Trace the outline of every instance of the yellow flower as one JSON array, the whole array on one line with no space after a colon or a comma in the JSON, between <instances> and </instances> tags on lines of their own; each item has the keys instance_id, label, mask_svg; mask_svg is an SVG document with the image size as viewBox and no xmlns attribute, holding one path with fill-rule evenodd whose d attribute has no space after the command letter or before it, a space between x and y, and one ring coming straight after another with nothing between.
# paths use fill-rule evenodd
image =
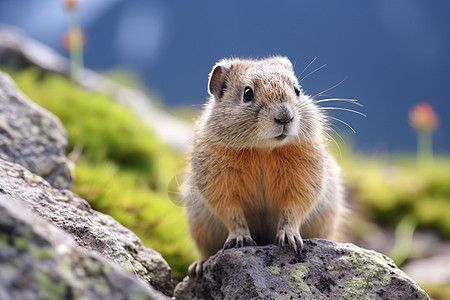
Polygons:
<instances>
[{"instance_id":1,"label":"yellow flower","mask_svg":"<svg viewBox=\"0 0 450 300\"><path fill-rule=\"evenodd\" d=\"M81 29L71 29L67 31L63 34L63 36L61 42L62 47L67 51L70 51L70 48L73 47L80 48L84 47L87 42L87 38L85 32Z\"/></svg>"}]
</instances>

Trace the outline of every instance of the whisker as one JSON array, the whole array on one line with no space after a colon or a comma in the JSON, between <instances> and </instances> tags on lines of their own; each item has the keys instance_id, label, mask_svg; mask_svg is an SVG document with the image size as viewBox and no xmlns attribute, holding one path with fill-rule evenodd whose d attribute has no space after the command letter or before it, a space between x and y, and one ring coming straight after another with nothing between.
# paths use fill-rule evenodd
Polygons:
<instances>
[{"instance_id":1,"label":"whisker","mask_svg":"<svg viewBox=\"0 0 450 300\"><path fill-rule=\"evenodd\" d=\"M349 124L342 120L338 118L330 116L328 116L326 117L337 121L344 124L352 130L354 134L355 133L356 135L356 131L353 128L353 127L349 125Z\"/></svg>"},{"instance_id":2,"label":"whisker","mask_svg":"<svg viewBox=\"0 0 450 300\"><path fill-rule=\"evenodd\" d=\"M326 92L335 88L344 82L347 78L346 76L345 78L336 84L325 90L324 90L313 96L311 97L314 98L321 95Z\"/></svg>"},{"instance_id":3,"label":"whisker","mask_svg":"<svg viewBox=\"0 0 450 300\"><path fill-rule=\"evenodd\" d=\"M333 128L329 127L329 131L330 130L339 137L339 139L344 143L342 144L346 145L346 143L342 136L335 130ZM335 125L331 125L333 126L337 128L339 128Z\"/></svg>"},{"instance_id":4,"label":"whisker","mask_svg":"<svg viewBox=\"0 0 450 300\"><path fill-rule=\"evenodd\" d=\"M198 108L198 107L202 108L206 106L206 104L204 103L202 104L191 104L190 107Z\"/></svg>"},{"instance_id":5,"label":"whisker","mask_svg":"<svg viewBox=\"0 0 450 300\"><path fill-rule=\"evenodd\" d=\"M325 64L320 67L307 74L305 77L300 80L299 79L299 83L300 83L308 77L319 70L325 67L327 64Z\"/></svg>"},{"instance_id":6,"label":"whisker","mask_svg":"<svg viewBox=\"0 0 450 300\"><path fill-rule=\"evenodd\" d=\"M326 98L328 99L313 100L314 103L318 103L327 102L335 101L346 102L354 104L361 107L364 107L364 105L360 103L357 99L353 99L337 98Z\"/></svg>"},{"instance_id":7,"label":"whisker","mask_svg":"<svg viewBox=\"0 0 450 300\"><path fill-rule=\"evenodd\" d=\"M298 77L300 81L300 79L301 77L306 70L316 61L317 57L315 57L302 71Z\"/></svg>"},{"instance_id":8,"label":"whisker","mask_svg":"<svg viewBox=\"0 0 450 300\"><path fill-rule=\"evenodd\" d=\"M336 107L319 107L316 109L321 110L339 110L351 112L362 116L364 117L368 117L365 114L358 111L346 108Z\"/></svg>"},{"instance_id":9,"label":"whisker","mask_svg":"<svg viewBox=\"0 0 450 300\"><path fill-rule=\"evenodd\" d=\"M341 149L340 148L338 144L334 138L328 133L325 131L325 133L334 143L337 147L339 152L340 157L342 157Z\"/></svg>"}]
</instances>

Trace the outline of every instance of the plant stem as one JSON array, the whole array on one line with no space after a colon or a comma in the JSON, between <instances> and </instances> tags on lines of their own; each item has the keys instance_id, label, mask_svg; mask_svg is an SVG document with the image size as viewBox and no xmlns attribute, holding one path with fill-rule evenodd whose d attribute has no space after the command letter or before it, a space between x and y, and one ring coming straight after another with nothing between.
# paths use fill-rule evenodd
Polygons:
<instances>
[{"instance_id":1,"label":"plant stem","mask_svg":"<svg viewBox=\"0 0 450 300\"><path fill-rule=\"evenodd\" d=\"M397 265L402 265L403 262L410 256L413 249L413 238L414 232L417 226L417 223L412 216L404 216L397 225L395 229L395 243L389 254L390 257L394 260Z\"/></svg>"},{"instance_id":2,"label":"plant stem","mask_svg":"<svg viewBox=\"0 0 450 300\"><path fill-rule=\"evenodd\" d=\"M83 68L83 53L82 49L83 45L83 40L82 33L80 27L78 23L77 13L74 11L69 11L69 42L70 64L70 69L71 79L74 81L78 75L79 71Z\"/></svg>"},{"instance_id":3,"label":"plant stem","mask_svg":"<svg viewBox=\"0 0 450 300\"><path fill-rule=\"evenodd\" d=\"M426 131L422 130L418 130L418 158L420 162L428 162L432 160L432 136L431 132Z\"/></svg>"}]
</instances>

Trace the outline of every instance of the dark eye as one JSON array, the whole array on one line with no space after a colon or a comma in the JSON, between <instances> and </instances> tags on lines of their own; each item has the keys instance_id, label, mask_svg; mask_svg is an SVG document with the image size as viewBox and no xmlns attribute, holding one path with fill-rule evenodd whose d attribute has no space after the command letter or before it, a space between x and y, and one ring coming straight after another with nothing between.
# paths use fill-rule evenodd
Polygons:
<instances>
[{"instance_id":1,"label":"dark eye","mask_svg":"<svg viewBox=\"0 0 450 300\"><path fill-rule=\"evenodd\" d=\"M245 86L243 97L243 101L246 102L252 101L254 98L254 93L251 87L247 86L246 88Z\"/></svg>"},{"instance_id":2,"label":"dark eye","mask_svg":"<svg viewBox=\"0 0 450 300\"><path fill-rule=\"evenodd\" d=\"M294 85L294 89L295 93L297 96L297 98L300 94L300 90L298 86L296 85Z\"/></svg>"}]
</instances>

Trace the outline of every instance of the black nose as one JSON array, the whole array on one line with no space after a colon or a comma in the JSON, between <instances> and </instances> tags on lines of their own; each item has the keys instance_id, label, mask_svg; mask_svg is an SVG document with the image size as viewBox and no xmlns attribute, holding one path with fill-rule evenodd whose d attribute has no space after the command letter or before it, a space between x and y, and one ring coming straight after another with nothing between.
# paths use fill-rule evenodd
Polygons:
<instances>
[{"instance_id":1,"label":"black nose","mask_svg":"<svg viewBox=\"0 0 450 300\"><path fill-rule=\"evenodd\" d=\"M275 123L280 124L286 124L292 121L293 117L293 113L289 106L283 105L281 105L278 109L278 110L275 114L274 119Z\"/></svg>"},{"instance_id":2,"label":"black nose","mask_svg":"<svg viewBox=\"0 0 450 300\"><path fill-rule=\"evenodd\" d=\"M275 117L274 119L275 123L280 124L286 124L292 121L293 117L289 116L286 116L281 118Z\"/></svg>"}]
</instances>

